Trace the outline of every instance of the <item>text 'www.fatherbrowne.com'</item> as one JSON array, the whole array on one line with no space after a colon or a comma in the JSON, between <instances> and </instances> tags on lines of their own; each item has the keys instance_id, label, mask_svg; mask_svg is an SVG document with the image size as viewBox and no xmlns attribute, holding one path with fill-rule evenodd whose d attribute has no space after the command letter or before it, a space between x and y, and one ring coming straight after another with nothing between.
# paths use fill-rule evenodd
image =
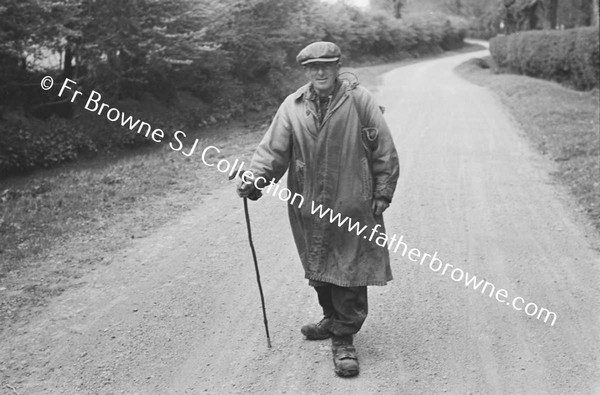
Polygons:
<instances>
[{"instance_id":1,"label":"text 'www.fatherbrowne.com'","mask_svg":"<svg viewBox=\"0 0 600 395\"><path fill-rule=\"evenodd\" d=\"M519 296L509 297L508 290L501 288L497 290L494 284L469 273L449 263L444 263L438 256L437 250L433 254L423 253L417 248L409 248L405 242L403 234L399 237L395 234L390 235L378 231L380 225L378 224L368 230L366 225L361 226L359 222L335 213L329 208L325 208L312 202L311 210L312 214L336 224L341 228L345 227L348 231L371 241L375 238L375 242L379 247L387 248L395 253L400 252L402 257L407 256L410 261L417 262L422 266L428 266L430 270L443 276L448 274L453 281L461 283L466 287L495 298L497 302L505 304L518 311L523 311L527 315L554 326L558 315L553 312L532 302L526 303L525 299Z\"/></svg>"},{"instance_id":2,"label":"text 'www.fatherbrowne.com'","mask_svg":"<svg viewBox=\"0 0 600 395\"><path fill-rule=\"evenodd\" d=\"M395 233L390 235L379 231L382 226L378 224L371 228L347 216L336 213L331 209L311 201L311 214L339 227L375 243L381 247L397 253L413 262L418 262L422 266L427 266L430 270L443 276L449 276L453 281L464 284L464 286L496 300L526 314L552 326L556 323L557 314L532 302L527 302L522 296L510 297L507 289L501 288L497 289L494 284L469 273L460 268L449 263L444 263L438 256L437 250L433 254L423 253L419 248L409 248L402 234L399 238ZM295 205L299 208L303 206L306 201L300 193L293 193L287 188L283 188L272 180L269 184L266 179L259 177L255 179L251 172L245 172L242 176L243 182L254 182L255 186L263 192L275 196L291 205ZM257 181L267 186L258 188Z\"/></svg>"}]
</instances>

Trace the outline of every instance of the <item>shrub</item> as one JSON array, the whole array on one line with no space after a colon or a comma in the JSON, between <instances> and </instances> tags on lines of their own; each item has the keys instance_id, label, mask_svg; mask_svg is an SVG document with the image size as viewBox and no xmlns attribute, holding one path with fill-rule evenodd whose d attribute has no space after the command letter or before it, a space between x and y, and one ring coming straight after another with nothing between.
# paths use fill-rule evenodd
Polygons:
<instances>
[{"instance_id":1,"label":"shrub","mask_svg":"<svg viewBox=\"0 0 600 395\"><path fill-rule=\"evenodd\" d=\"M2 143L0 150L0 172L7 175L11 172L21 171L37 167L49 167L59 163L74 160L84 151L95 152L97 147L86 133L75 129L67 120L54 117L47 121L36 120L13 115L0 124L0 139Z\"/></svg>"},{"instance_id":2,"label":"shrub","mask_svg":"<svg viewBox=\"0 0 600 395\"><path fill-rule=\"evenodd\" d=\"M600 48L598 28L591 28L587 27L560 31L535 31L521 32L506 36L499 36L490 41L490 51L497 65L509 71L530 76L556 81L575 88L583 90L599 87L600 77Z\"/></svg>"}]
</instances>

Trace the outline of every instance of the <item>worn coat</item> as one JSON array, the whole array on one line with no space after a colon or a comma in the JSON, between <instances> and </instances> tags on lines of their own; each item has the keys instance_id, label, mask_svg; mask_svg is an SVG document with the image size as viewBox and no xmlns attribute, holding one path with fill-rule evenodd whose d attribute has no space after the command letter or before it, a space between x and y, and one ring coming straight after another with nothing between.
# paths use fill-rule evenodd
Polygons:
<instances>
[{"instance_id":1,"label":"worn coat","mask_svg":"<svg viewBox=\"0 0 600 395\"><path fill-rule=\"evenodd\" d=\"M250 169L256 177L279 180L289 168L288 187L293 194L298 193L305 198L299 208L299 198L289 202L288 210L292 231L307 279L344 286L384 285L392 279L388 249L375 244L378 232L385 232L382 216L374 216L371 206L373 197L392 200L399 173L398 156L388 127L379 108L370 93L362 87L343 81L320 125L317 115L313 92L309 83L286 98L280 107L253 157ZM331 223L329 214L321 218L311 212L319 205L340 214L340 221L347 217L354 223L360 221L360 228L367 226L359 237L356 229L350 232L348 220L340 227L337 220ZM380 226L372 239L368 240L376 223Z\"/></svg>"}]
</instances>

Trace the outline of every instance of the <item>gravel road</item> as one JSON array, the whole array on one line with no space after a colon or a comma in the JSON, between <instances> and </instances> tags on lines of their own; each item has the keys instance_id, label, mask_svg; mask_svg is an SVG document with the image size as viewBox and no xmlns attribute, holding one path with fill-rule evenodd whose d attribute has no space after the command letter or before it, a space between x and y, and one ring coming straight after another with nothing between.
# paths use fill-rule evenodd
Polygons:
<instances>
[{"instance_id":1,"label":"gravel road","mask_svg":"<svg viewBox=\"0 0 600 395\"><path fill-rule=\"evenodd\" d=\"M246 236L242 202L234 193L234 183L217 188L190 212L173 214L173 222L110 257L111 264L89 273L80 288L70 289L54 300L44 313L14 329L0 343L0 355L21 369L1 372L9 377L0 390L8 394L120 394L272 393L533 394L600 393L599 289L600 243L596 234L586 227L565 189L550 177L554 165L534 151L511 117L492 93L462 80L452 71L455 66L482 53L470 53L412 64L386 73L376 93L393 131L401 162L401 175L394 202L386 214L388 233L402 234L407 245L432 254L507 291L510 299L519 296L557 314L554 326L507 305L408 259L392 253L392 264L395 280L385 287L370 287L370 316L355 340L362 369L358 378L342 379L334 375L328 341L306 342L298 331L302 324L320 318L315 292L307 286L289 229L285 204L269 195L250 206L269 319L273 349L267 349L255 276Z\"/></svg>"}]
</instances>

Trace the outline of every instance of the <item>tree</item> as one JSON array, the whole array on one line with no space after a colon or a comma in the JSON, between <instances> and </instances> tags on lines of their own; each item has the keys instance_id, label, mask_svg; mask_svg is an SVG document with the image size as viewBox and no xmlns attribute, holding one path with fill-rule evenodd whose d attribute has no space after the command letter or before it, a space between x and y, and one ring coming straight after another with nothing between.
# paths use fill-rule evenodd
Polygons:
<instances>
[{"instance_id":1,"label":"tree","mask_svg":"<svg viewBox=\"0 0 600 395\"><path fill-rule=\"evenodd\" d=\"M382 10L391 14L397 19L402 19L402 10L406 4L407 0L370 0L370 9Z\"/></svg>"},{"instance_id":2,"label":"tree","mask_svg":"<svg viewBox=\"0 0 600 395\"><path fill-rule=\"evenodd\" d=\"M558 0L549 0L547 18L549 24L549 28L551 29L555 29L557 28L558 6Z\"/></svg>"},{"instance_id":3,"label":"tree","mask_svg":"<svg viewBox=\"0 0 600 395\"><path fill-rule=\"evenodd\" d=\"M544 4L542 0L501 0L497 9L498 16L504 26L504 34L510 34L520 30L526 30L541 29L546 18Z\"/></svg>"},{"instance_id":4,"label":"tree","mask_svg":"<svg viewBox=\"0 0 600 395\"><path fill-rule=\"evenodd\" d=\"M542 0L527 0L522 2L518 5L517 14L518 22L517 22L519 30L533 30L542 28L542 24L545 19L545 7Z\"/></svg>"},{"instance_id":5,"label":"tree","mask_svg":"<svg viewBox=\"0 0 600 395\"><path fill-rule=\"evenodd\" d=\"M494 9L497 0L446 0L443 4L443 9L448 12L460 16L478 18L482 17Z\"/></svg>"},{"instance_id":6,"label":"tree","mask_svg":"<svg viewBox=\"0 0 600 395\"><path fill-rule=\"evenodd\" d=\"M393 0L394 10L394 16L396 19L400 19L402 18L402 14L401 11L404 5L404 2L401 0Z\"/></svg>"}]
</instances>

